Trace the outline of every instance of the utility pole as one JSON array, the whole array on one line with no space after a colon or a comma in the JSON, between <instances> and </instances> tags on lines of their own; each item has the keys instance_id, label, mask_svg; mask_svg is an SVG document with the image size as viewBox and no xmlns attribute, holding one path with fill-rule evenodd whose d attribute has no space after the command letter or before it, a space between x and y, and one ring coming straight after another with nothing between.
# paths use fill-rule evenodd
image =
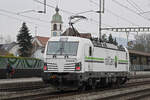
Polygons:
<instances>
[{"instance_id":1,"label":"utility pole","mask_svg":"<svg viewBox=\"0 0 150 100\"><path fill-rule=\"evenodd\" d=\"M99 7L100 5L99 10L99 41L101 41L101 0L99 0Z\"/></svg>"},{"instance_id":2,"label":"utility pole","mask_svg":"<svg viewBox=\"0 0 150 100\"><path fill-rule=\"evenodd\" d=\"M38 11L38 13L42 13L46 14L46 0L44 0L44 11ZM42 4L43 4L43 3L42 2Z\"/></svg>"},{"instance_id":3,"label":"utility pole","mask_svg":"<svg viewBox=\"0 0 150 100\"><path fill-rule=\"evenodd\" d=\"M44 0L44 3L42 3L44 5L44 9L43 10L37 11L36 10L27 10L27 11L19 12L16 14L29 13L29 12L37 12L37 13L43 13L46 14L46 7L47 5L46 5L46 0ZM37 2L36 0L35 1ZM39 1L38 1L39 2ZM41 2L40 3L41 3Z\"/></svg>"},{"instance_id":4,"label":"utility pole","mask_svg":"<svg viewBox=\"0 0 150 100\"><path fill-rule=\"evenodd\" d=\"M99 41L101 41L101 29L102 21L101 23L102 19L102 13L104 13L105 7L105 0L99 0L99 11L96 11L96 13L99 13ZM97 5L97 3L91 0L90 2L91 2ZM103 5L103 9L102 7ZM90 12L90 11L89 10L89 12Z\"/></svg>"},{"instance_id":5,"label":"utility pole","mask_svg":"<svg viewBox=\"0 0 150 100\"><path fill-rule=\"evenodd\" d=\"M99 13L99 41L101 41L101 30L102 18L102 13L104 13L105 8L104 10L105 6L104 8L105 5L105 1L103 0L101 0L103 1L99 0L99 11L96 12ZM103 9L102 7L103 5ZM103 3L103 4L102 5L102 3Z\"/></svg>"},{"instance_id":6,"label":"utility pole","mask_svg":"<svg viewBox=\"0 0 150 100\"><path fill-rule=\"evenodd\" d=\"M44 13L46 13L46 0L44 0Z\"/></svg>"}]
</instances>

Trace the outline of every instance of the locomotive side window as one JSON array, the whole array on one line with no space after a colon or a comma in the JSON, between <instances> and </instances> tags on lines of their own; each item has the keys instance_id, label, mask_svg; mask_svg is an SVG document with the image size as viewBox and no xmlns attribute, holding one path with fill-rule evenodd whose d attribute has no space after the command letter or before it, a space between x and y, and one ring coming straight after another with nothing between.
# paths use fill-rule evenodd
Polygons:
<instances>
[{"instance_id":1,"label":"locomotive side window","mask_svg":"<svg viewBox=\"0 0 150 100\"><path fill-rule=\"evenodd\" d=\"M128 59L128 56L126 52L126 59Z\"/></svg>"},{"instance_id":2,"label":"locomotive side window","mask_svg":"<svg viewBox=\"0 0 150 100\"><path fill-rule=\"evenodd\" d=\"M89 56L92 56L92 47L89 47Z\"/></svg>"}]
</instances>

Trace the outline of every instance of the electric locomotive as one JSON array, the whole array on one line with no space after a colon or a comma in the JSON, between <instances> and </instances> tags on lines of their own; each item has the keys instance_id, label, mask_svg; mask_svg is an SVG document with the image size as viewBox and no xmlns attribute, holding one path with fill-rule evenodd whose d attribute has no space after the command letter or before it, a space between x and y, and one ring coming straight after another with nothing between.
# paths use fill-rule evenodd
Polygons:
<instances>
[{"instance_id":1,"label":"electric locomotive","mask_svg":"<svg viewBox=\"0 0 150 100\"><path fill-rule=\"evenodd\" d=\"M78 37L68 36L60 36L56 37L52 37L47 43L44 54L44 60L45 64L43 68L42 77L43 81L46 83L50 84L55 87L62 90L63 89L70 88L81 89L92 88L92 89L100 87L107 85L111 86L112 85L119 85L123 84L128 80L129 70L129 53L127 49L125 48L121 48L112 44L100 42L95 42L88 39Z\"/></svg>"}]
</instances>

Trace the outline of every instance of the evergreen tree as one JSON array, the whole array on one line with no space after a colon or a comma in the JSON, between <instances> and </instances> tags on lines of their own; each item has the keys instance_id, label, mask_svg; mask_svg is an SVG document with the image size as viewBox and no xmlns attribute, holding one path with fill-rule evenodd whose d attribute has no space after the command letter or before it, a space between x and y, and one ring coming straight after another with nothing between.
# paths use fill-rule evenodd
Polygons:
<instances>
[{"instance_id":1,"label":"evergreen tree","mask_svg":"<svg viewBox=\"0 0 150 100\"><path fill-rule=\"evenodd\" d=\"M21 27L18 35L17 36L17 40L20 48L19 51L19 55L22 57L30 57L31 56L32 46L32 42L31 44L32 37L29 32L28 27L27 27L25 22L23 22L22 27Z\"/></svg>"},{"instance_id":2,"label":"evergreen tree","mask_svg":"<svg viewBox=\"0 0 150 100\"><path fill-rule=\"evenodd\" d=\"M108 38L108 42L113 44L114 42L114 41L111 34L110 34Z\"/></svg>"},{"instance_id":3,"label":"evergreen tree","mask_svg":"<svg viewBox=\"0 0 150 100\"><path fill-rule=\"evenodd\" d=\"M116 38L115 39L113 42L114 45L118 45Z\"/></svg>"}]
</instances>

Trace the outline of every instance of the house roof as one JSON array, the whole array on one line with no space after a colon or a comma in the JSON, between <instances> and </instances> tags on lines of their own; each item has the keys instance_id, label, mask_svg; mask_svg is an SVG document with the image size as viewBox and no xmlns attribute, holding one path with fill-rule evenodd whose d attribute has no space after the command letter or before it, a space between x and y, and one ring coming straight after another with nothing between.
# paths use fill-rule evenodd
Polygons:
<instances>
[{"instance_id":1,"label":"house roof","mask_svg":"<svg viewBox=\"0 0 150 100\"><path fill-rule=\"evenodd\" d=\"M90 33L80 33L80 37L85 38L89 38L90 39L92 37Z\"/></svg>"},{"instance_id":2,"label":"house roof","mask_svg":"<svg viewBox=\"0 0 150 100\"><path fill-rule=\"evenodd\" d=\"M40 42L44 47L49 39L49 37L36 36L36 37Z\"/></svg>"},{"instance_id":3,"label":"house roof","mask_svg":"<svg viewBox=\"0 0 150 100\"><path fill-rule=\"evenodd\" d=\"M11 42L13 43L5 44L1 44L0 49L2 49L8 51L16 45L18 44L15 42Z\"/></svg>"},{"instance_id":4,"label":"house roof","mask_svg":"<svg viewBox=\"0 0 150 100\"><path fill-rule=\"evenodd\" d=\"M13 43L4 44L0 44L0 55L4 55L8 54L11 49L18 44L15 42L11 42Z\"/></svg>"},{"instance_id":5,"label":"house roof","mask_svg":"<svg viewBox=\"0 0 150 100\"><path fill-rule=\"evenodd\" d=\"M83 38L89 38L90 39L91 38L91 34L90 33L80 33L75 29L74 30L70 27L68 29L66 29L66 31L62 34L62 36L78 36ZM75 30L75 31L74 30Z\"/></svg>"},{"instance_id":6,"label":"house roof","mask_svg":"<svg viewBox=\"0 0 150 100\"><path fill-rule=\"evenodd\" d=\"M150 56L150 53L142 52L141 51L129 50L130 55L131 54L134 54L144 56Z\"/></svg>"},{"instance_id":7,"label":"house roof","mask_svg":"<svg viewBox=\"0 0 150 100\"><path fill-rule=\"evenodd\" d=\"M76 29L73 30L71 27L67 28L65 31L62 35L62 36L79 36L80 35L79 32ZM75 31L74 31L75 30Z\"/></svg>"}]
</instances>

